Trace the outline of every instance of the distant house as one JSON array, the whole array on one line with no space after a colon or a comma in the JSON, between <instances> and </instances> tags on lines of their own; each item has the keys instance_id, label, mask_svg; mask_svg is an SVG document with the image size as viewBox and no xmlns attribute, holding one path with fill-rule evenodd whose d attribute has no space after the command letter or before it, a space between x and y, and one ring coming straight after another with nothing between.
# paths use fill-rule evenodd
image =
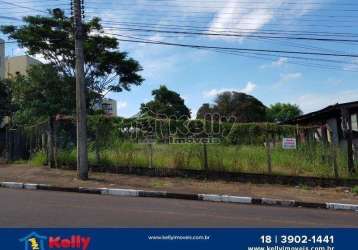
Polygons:
<instances>
[{"instance_id":1,"label":"distant house","mask_svg":"<svg viewBox=\"0 0 358 250\"><path fill-rule=\"evenodd\" d=\"M305 114L288 121L285 124L304 126L315 126L318 128L314 130L313 138L316 140L325 142L331 144L338 145L343 148L347 149L349 165L353 166L354 158L358 159L358 101L352 102L332 105L317 111ZM307 138L307 134L304 134L300 137ZM310 135L312 139L312 135Z\"/></svg>"},{"instance_id":2,"label":"distant house","mask_svg":"<svg viewBox=\"0 0 358 250\"><path fill-rule=\"evenodd\" d=\"M302 115L295 118L284 123L291 124L302 126L318 126L316 138L320 138L330 143L337 144L335 145L345 143L347 138L347 134L352 134L353 145L354 144L358 145L358 122L357 118L358 112L358 102L352 102L332 105L320 110Z\"/></svg>"},{"instance_id":3,"label":"distant house","mask_svg":"<svg viewBox=\"0 0 358 250\"><path fill-rule=\"evenodd\" d=\"M108 115L115 117L117 117L117 103L115 100L107 98L104 98L104 99L100 101L94 105L94 110L102 110Z\"/></svg>"}]
</instances>

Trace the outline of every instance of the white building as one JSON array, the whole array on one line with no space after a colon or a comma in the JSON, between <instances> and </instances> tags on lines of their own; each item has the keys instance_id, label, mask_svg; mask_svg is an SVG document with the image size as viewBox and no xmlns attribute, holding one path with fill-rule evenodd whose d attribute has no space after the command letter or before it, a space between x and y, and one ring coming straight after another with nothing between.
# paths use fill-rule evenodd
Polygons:
<instances>
[{"instance_id":1,"label":"white building","mask_svg":"<svg viewBox=\"0 0 358 250\"><path fill-rule=\"evenodd\" d=\"M0 39L0 79L4 79L5 77L5 44L4 40Z\"/></svg>"},{"instance_id":2,"label":"white building","mask_svg":"<svg viewBox=\"0 0 358 250\"><path fill-rule=\"evenodd\" d=\"M117 116L117 101L114 100L109 98L105 98L99 103L95 104L94 109L97 110L102 110L107 114L112 116L115 117Z\"/></svg>"}]
</instances>

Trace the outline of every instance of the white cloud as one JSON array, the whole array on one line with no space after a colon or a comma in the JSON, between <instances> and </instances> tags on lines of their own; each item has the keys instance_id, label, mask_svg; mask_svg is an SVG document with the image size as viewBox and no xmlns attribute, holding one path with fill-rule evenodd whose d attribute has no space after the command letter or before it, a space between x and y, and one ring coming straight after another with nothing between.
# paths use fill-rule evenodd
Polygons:
<instances>
[{"instance_id":1,"label":"white cloud","mask_svg":"<svg viewBox=\"0 0 358 250\"><path fill-rule=\"evenodd\" d=\"M287 64L288 60L289 59L285 57L281 57L279 58L275 61L273 61L273 62L269 64L265 64L260 66L261 69L272 68L278 68L283 66Z\"/></svg>"},{"instance_id":2,"label":"white cloud","mask_svg":"<svg viewBox=\"0 0 358 250\"><path fill-rule=\"evenodd\" d=\"M214 97L221 93L229 91L231 92L233 91L238 92L242 92L247 94L251 94L256 89L257 85L254 83L249 81L244 88L240 89L231 88L213 89L212 89L208 91L203 92L204 97Z\"/></svg>"},{"instance_id":3,"label":"white cloud","mask_svg":"<svg viewBox=\"0 0 358 250\"><path fill-rule=\"evenodd\" d=\"M302 77L302 73L296 72L297 73L293 73L281 74L280 78L280 82L284 82L284 83L289 81L298 79Z\"/></svg>"},{"instance_id":4,"label":"white cloud","mask_svg":"<svg viewBox=\"0 0 358 250\"><path fill-rule=\"evenodd\" d=\"M123 109L127 107L128 105L128 103L124 101L118 101L117 104L117 109Z\"/></svg>"},{"instance_id":5,"label":"white cloud","mask_svg":"<svg viewBox=\"0 0 358 250\"><path fill-rule=\"evenodd\" d=\"M244 87L240 92L243 92L249 94L253 92L256 88L257 87L256 84L252 83L253 82L248 82L246 86L245 85L245 89Z\"/></svg>"},{"instance_id":6,"label":"white cloud","mask_svg":"<svg viewBox=\"0 0 358 250\"><path fill-rule=\"evenodd\" d=\"M355 59L352 59L350 63L346 64L343 66L343 70L350 71L358 71L358 58L353 58Z\"/></svg>"},{"instance_id":7,"label":"white cloud","mask_svg":"<svg viewBox=\"0 0 358 250\"><path fill-rule=\"evenodd\" d=\"M281 87L291 81L293 81L301 78L302 77L302 73L298 72L294 72L296 73L290 73L280 74L280 78L279 78L278 82L273 85L273 88L277 88Z\"/></svg>"},{"instance_id":8,"label":"white cloud","mask_svg":"<svg viewBox=\"0 0 358 250\"><path fill-rule=\"evenodd\" d=\"M306 113L315 111L327 107L325 106L333 105L337 103L342 103L354 101L358 101L358 89L354 89L356 90L349 90L326 94L320 93L310 93L300 96L294 100L293 99L293 103L295 103L299 105L302 110Z\"/></svg>"},{"instance_id":9,"label":"white cloud","mask_svg":"<svg viewBox=\"0 0 358 250\"><path fill-rule=\"evenodd\" d=\"M321 6L312 0L305 1L298 4L290 4L285 0L264 0L259 2L254 5L249 1L245 2L238 2L235 0L230 0L221 2L224 6L217 10L215 17L209 26L209 31L219 31L229 27L234 32L238 33L242 36L241 40L245 37L259 30L267 24L274 21L278 21L282 24L289 24L296 20L300 17L320 7ZM286 10L283 13L282 9Z\"/></svg>"}]
</instances>

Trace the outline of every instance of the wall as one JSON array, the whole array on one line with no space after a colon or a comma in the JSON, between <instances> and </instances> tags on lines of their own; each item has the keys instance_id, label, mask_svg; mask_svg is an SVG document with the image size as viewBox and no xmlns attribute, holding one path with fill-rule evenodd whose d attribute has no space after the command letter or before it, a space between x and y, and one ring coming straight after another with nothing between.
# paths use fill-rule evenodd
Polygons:
<instances>
[{"instance_id":1,"label":"wall","mask_svg":"<svg viewBox=\"0 0 358 250\"><path fill-rule=\"evenodd\" d=\"M41 62L31 57L27 56L14 56L16 57L7 58L5 65L5 74L6 78L8 78L15 77L17 74L26 75L31 65L38 64L42 63Z\"/></svg>"}]
</instances>

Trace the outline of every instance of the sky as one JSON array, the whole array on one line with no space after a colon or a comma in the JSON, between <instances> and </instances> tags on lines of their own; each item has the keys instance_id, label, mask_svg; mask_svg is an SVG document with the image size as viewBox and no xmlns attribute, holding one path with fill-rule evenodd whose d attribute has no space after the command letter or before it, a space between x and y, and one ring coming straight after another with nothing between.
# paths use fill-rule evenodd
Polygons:
<instances>
[{"instance_id":1,"label":"sky","mask_svg":"<svg viewBox=\"0 0 358 250\"><path fill-rule=\"evenodd\" d=\"M224 0L220 1L186 0L87 0L85 3L87 20L94 16L98 16L102 18L106 34L123 39L141 38L153 41L223 47L294 51L319 53L358 54L358 43L348 42L319 41L287 39L274 39L266 37L277 31L287 37L308 37L356 39L358 35L354 28L358 20L358 4L353 0L304 0L299 2L291 0ZM296 59L297 55L273 53L269 55L223 53L212 50L126 42L122 41L119 49L128 52L129 56L139 61L143 68L141 73L145 80L141 86L134 86L130 92L111 93L107 96L118 101L118 115L128 117L138 113L140 104L152 100L151 91L163 85L181 94L194 117L202 103L212 103L216 95L225 91L234 91L243 92L254 96L268 106L278 102L285 102L299 105L305 113L317 110L331 104L358 100L358 59L350 57L321 57L327 60L339 60L339 64L326 61L313 61L306 57L319 58L305 55L306 59ZM13 4L30 7L35 10L10 5L0 2L7 11L3 16L17 18L48 8L59 7L69 10L69 1L61 0L42 1L38 0L27 1L13 0ZM204 34L222 33L240 35L238 36L191 35L158 32L158 29L173 32L200 28ZM24 54L26 50L20 49L14 44L7 44L6 52L7 56ZM20 22L0 17L0 23L7 24ZM142 29L151 29L150 33Z\"/></svg>"}]
</instances>

